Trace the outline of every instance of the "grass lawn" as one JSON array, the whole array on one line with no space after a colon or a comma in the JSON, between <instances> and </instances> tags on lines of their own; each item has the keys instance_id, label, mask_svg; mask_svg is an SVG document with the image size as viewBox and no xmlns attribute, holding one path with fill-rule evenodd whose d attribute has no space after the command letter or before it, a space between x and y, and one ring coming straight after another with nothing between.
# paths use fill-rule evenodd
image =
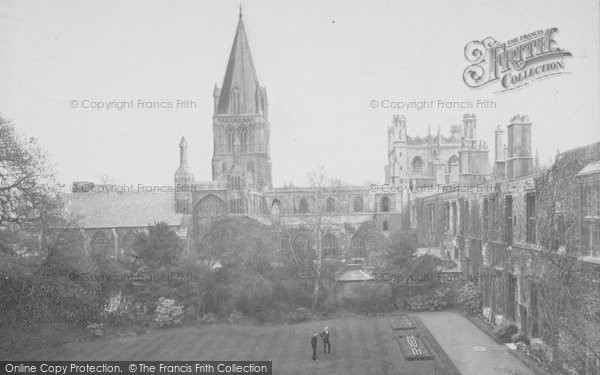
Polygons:
<instances>
[{"instance_id":1,"label":"grass lawn","mask_svg":"<svg viewBox=\"0 0 600 375\"><path fill-rule=\"evenodd\" d=\"M152 333L140 336L83 343L74 343L28 353L11 354L9 360L243 360L273 360L273 374L335 374L344 375L409 374L413 375L450 374L460 374L418 318L411 317L416 329L404 331L393 331L386 316L372 317L352 316L322 321L316 321L292 325L264 326L238 326L220 325L176 328ZM426 338L434 355L434 360L405 360L395 337L402 334L416 334ZM312 351L309 341L313 330L322 330L325 326L329 327L332 343L332 354L323 355L322 342L319 338L318 352L319 362L314 362L311 358Z\"/></svg>"}]
</instances>

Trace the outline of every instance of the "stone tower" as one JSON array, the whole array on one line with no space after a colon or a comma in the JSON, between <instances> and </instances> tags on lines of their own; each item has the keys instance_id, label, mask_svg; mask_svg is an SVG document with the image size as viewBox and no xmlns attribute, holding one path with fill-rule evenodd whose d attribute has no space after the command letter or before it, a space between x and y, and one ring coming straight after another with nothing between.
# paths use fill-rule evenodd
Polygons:
<instances>
[{"instance_id":1,"label":"stone tower","mask_svg":"<svg viewBox=\"0 0 600 375\"><path fill-rule=\"evenodd\" d=\"M531 142L531 128L532 124L527 115L521 116L516 114L510 121L508 128L508 144L507 171L507 175L508 179L515 179L529 174L533 172L533 162Z\"/></svg>"},{"instance_id":2,"label":"stone tower","mask_svg":"<svg viewBox=\"0 0 600 375\"><path fill-rule=\"evenodd\" d=\"M405 168L407 164L407 156L405 150L407 145L406 122L406 117L403 115L394 115L393 118L392 125L388 127L388 162L385 169L386 177L386 183L393 185L400 185L400 183L408 177Z\"/></svg>"},{"instance_id":3,"label":"stone tower","mask_svg":"<svg viewBox=\"0 0 600 375\"><path fill-rule=\"evenodd\" d=\"M194 177L188 165L187 146L187 142L183 136L179 144L180 152L180 165L174 175L175 189L175 196L176 212L187 214L191 214L191 187L193 183Z\"/></svg>"},{"instance_id":4,"label":"stone tower","mask_svg":"<svg viewBox=\"0 0 600 375\"><path fill-rule=\"evenodd\" d=\"M223 82L221 89L215 85L213 94L214 100L213 130L214 144L214 149L212 161L212 174L213 180L227 181L231 190L243 190L247 189L262 191L272 188L272 170L269 145L270 131L270 124L268 118L268 105L266 89L259 85L243 23L241 11Z\"/></svg>"}]
</instances>

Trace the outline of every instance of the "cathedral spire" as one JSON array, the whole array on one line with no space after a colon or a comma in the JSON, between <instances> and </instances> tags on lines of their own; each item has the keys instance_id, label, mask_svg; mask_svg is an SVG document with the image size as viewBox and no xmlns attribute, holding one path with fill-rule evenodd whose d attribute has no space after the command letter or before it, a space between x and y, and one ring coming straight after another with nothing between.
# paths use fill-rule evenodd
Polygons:
<instances>
[{"instance_id":1,"label":"cathedral spire","mask_svg":"<svg viewBox=\"0 0 600 375\"><path fill-rule=\"evenodd\" d=\"M187 143L185 139L185 137L182 137L179 145L180 151L180 164L177 173L185 173L189 172L188 160L187 149Z\"/></svg>"},{"instance_id":2,"label":"cathedral spire","mask_svg":"<svg viewBox=\"0 0 600 375\"><path fill-rule=\"evenodd\" d=\"M228 114L232 115L245 114L254 114L258 112L256 100L256 95L259 90L258 81L252 58L246 33L242 17L241 4L238 24L230 54L222 87L217 110L217 114Z\"/></svg>"}]
</instances>

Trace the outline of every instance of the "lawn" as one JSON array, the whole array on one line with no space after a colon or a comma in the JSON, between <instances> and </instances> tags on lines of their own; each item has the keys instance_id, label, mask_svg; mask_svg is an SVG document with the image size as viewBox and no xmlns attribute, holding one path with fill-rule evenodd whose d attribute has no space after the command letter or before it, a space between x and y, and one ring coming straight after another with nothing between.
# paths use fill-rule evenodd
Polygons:
<instances>
[{"instance_id":1,"label":"lawn","mask_svg":"<svg viewBox=\"0 0 600 375\"><path fill-rule=\"evenodd\" d=\"M273 374L335 374L344 375L409 374L413 375L448 374L460 374L418 318L410 316L415 328L407 331L393 331L387 316L370 317L352 316L321 321L316 321L292 325L264 326L236 326L222 325L186 327L155 332L141 336L81 343L74 343L33 352L10 355L11 360L240 360L273 360ZM426 339L434 358L430 360L405 360L395 336L404 334L417 334ZM313 362L311 358L310 336L313 330L320 330L329 326L332 340L332 355L324 355L321 339L318 346L319 362Z\"/></svg>"}]
</instances>

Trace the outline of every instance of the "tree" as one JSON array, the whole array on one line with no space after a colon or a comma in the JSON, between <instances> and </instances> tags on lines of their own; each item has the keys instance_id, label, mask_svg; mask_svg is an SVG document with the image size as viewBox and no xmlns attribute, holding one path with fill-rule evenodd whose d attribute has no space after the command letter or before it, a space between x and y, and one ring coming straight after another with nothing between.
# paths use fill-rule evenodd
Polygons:
<instances>
[{"instance_id":1,"label":"tree","mask_svg":"<svg viewBox=\"0 0 600 375\"><path fill-rule=\"evenodd\" d=\"M157 270L161 268L170 268L174 266L179 258L182 250L182 245L179 237L176 232L165 223L161 222L153 225L149 225L146 232L137 232L135 240L132 247L141 259L144 265L151 270Z\"/></svg>"},{"instance_id":2,"label":"tree","mask_svg":"<svg viewBox=\"0 0 600 375\"><path fill-rule=\"evenodd\" d=\"M299 216L302 223L311 231L315 248L315 258L313 262L314 276L315 274L312 304L312 309L316 309L320 292L323 259L322 248L322 239L325 229L331 222L331 208L328 200L342 188L342 182L338 179L329 177L321 166L321 169L310 171L307 176L310 188L309 195L312 208L306 213L301 213Z\"/></svg>"},{"instance_id":3,"label":"tree","mask_svg":"<svg viewBox=\"0 0 600 375\"><path fill-rule=\"evenodd\" d=\"M35 138L27 138L17 132L12 123L0 117L0 251L7 253L21 253L33 250L23 238L25 233L39 233L49 226L53 220L60 216L59 184L55 180L54 171L48 166L46 153L39 146Z\"/></svg>"}]
</instances>

